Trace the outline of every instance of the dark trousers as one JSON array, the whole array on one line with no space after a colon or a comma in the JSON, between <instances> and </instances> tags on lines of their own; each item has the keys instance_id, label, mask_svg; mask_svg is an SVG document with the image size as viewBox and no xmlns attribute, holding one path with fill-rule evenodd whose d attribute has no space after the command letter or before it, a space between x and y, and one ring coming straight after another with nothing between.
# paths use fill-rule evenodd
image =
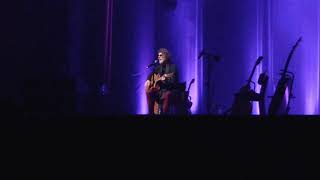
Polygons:
<instances>
[{"instance_id":1,"label":"dark trousers","mask_svg":"<svg viewBox=\"0 0 320 180\"><path fill-rule=\"evenodd\" d=\"M149 114L154 114L154 108L155 102L156 100L161 101L162 107L162 112L164 113L168 113L169 111L169 106L173 103L173 99L174 100L172 91L168 90L162 91L160 94L159 91L154 89L151 89L147 91L146 92L148 106L148 110Z\"/></svg>"}]
</instances>

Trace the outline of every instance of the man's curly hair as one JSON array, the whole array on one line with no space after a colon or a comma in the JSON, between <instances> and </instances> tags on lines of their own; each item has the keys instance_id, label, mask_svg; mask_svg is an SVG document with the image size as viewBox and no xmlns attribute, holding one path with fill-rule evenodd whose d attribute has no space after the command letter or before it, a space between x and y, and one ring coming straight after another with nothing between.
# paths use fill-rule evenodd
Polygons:
<instances>
[{"instance_id":1,"label":"man's curly hair","mask_svg":"<svg viewBox=\"0 0 320 180\"><path fill-rule=\"evenodd\" d=\"M168 61L171 61L171 56L170 52L166 49L164 48L160 48L158 51L158 53L161 53L165 55Z\"/></svg>"}]
</instances>

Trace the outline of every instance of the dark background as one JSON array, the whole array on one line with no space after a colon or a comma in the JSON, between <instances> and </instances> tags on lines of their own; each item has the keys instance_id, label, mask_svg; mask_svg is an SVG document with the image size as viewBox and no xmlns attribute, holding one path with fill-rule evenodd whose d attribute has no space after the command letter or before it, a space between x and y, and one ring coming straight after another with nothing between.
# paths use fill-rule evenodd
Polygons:
<instances>
[{"instance_id":1,"label":"dark background","mask_svg":"<svg viewBox=\"0 0 320 180\"><path fill-rule=\"evenodd\" d=\"M105 27L104 22L105 14L105 1L100 1L90 2L81 0L77 1L68 0L42 1L29 1L7 2L3 5L5 24L2 29L3 38L1 44L3 45L2 72L1 80L2 84L1 93L1 100L15 104L16 107L25 112L44 113L58 113L71 114L77 112L93 111L92 102L97 100L96 95L99 88L97 88L103 81L104 33Z\"/></svg>"},{"instance_id":2,"label":"dark background","mask_svg":"<svg viewBox=\"0 0 320 180\"><path fill-rule=\"evenodd\" d=\"M150 177L157 177L173 171L178 178L182 175L198 177L205 174L215 177L221 176L245 179L249 177L274 179L279 178L302 179L317 167L308 167L308 160L314 161L319 151L316 147L319 135L316 121L302 117L296 121L289 118L279 117L277 122L253 117L243 124L241 120L233 121L219 117L198 117L197 122L179 117L158 118L138 117L125 117L128 119L94 119L90 117L82 119L71 119L53 118L51 116L64 114L99 115L110 112L131 112L135 102L126 91L132 86L133 82L126 83L130 72L131 64L124 65L123 60L131 59L135 51L129 48L133 46L126 42L131 40L129 19L131 11L124 15L118 10L114 15L116 20L114 35L114 55L120 59L112 63L120 69L113 70L112 93L106 96L100 96L100 86L103 81L104 34L105 1L67 0L55 0L49 1L33 0L31 1L7 2L3 4L1 14L4 23L1 27L1 65L1 86L0 91L1 109L8 117L2 118L2 122L10 121L14 123L15 127L4 136L7 143L2 147L9 152L3 153L9 160L6 165L14 171L11 175L22 177L37 176L51 177L60 172L90 176L98 175L98 171L107 171L104 176L111 174L121 176L127 172L131 175L143 174L147 171L152 173ZM11 121L12 117L19 114L42 115L52 118L32 120L25 118ZM125 1L116 1L116 6L126 11L131 8ZM235 89L240 85L242 78L238 77ZM165 7L175 8L175 4L168 0L169 6ZM234 40L240 42L245 41L240 38ZM310 123L302 125L301 121ZM121 41L117 41L117 37L121 37ZM176 121L172 123L179 118L184 121ZM136 164L143 163L141 167ZM211 36L209 31L207 36Z\"/></svg>"}]
</instances>

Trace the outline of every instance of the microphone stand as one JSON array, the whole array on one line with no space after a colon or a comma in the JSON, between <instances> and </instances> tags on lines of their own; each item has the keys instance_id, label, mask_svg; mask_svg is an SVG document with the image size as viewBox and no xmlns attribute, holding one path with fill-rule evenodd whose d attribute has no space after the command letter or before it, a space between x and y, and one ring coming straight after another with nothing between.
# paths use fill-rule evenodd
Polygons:
<instances>
[{"instance_id":1,"label":"microphone stand","mask_svg":"<svg viewBox=\"0 0 320 180\"><path fill-rule=\"evenodd\" d=\"M210 114L211 110L211 106L212 106L211 100L209 100L209 98L211 99L210 86L210 82L211 82L210 78L210 74L211 60L220 61L221 57L217 55L214 55L210 53L204 52L204 49L200 54L198 58L199 60L203 55L203 59L206 60L207 60L207 76L205 84L208 97L206 102L206 106L207 114Z\"/></svg>"},{"instance_id":2,"label":"microphone stand","mask_svg":"<svg viewBox=\"0 0 320 180\"><path fill-rule=\"evenodd\" d=\"M147 70L151 69L152 66L152 72L155 72L155 69L158 64L156 62L155 64L151 66L149 65L150 67L147 66L147 68L143 68L145 69L141 72L135 73L136 74L131 74L131 77L134 78L138 78L145 74L147 71ZM145 79L144 81L143 79L143 82L138 82L138 84L135 88L135 92L137 92L140 88L142 84L144 84Z\"/></svg>"}]
</instances>

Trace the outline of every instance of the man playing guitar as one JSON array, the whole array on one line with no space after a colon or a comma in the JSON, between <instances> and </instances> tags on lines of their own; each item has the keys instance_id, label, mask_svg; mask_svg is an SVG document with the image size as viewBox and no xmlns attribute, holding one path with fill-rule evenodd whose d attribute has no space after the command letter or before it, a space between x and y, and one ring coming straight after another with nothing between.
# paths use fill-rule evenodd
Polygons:
<instances>
[{"instance_id":1,"label":"man playing guitar","mask_svg":"<svg viewBox=\"0 0 320 180\"><path fill-rule=\"evenodd\" d=\"M146 82L145 83L145 89L147 98L148 108L149 114L154 114L154 109L155 101L160 102L161 100L162 104L162 113L164 114L168 113L170 103L172 103L174 95L174 89L175 85L178 81L177 70L176 65L171 62L170 54L168 50L163 48L162 48L158 50L158 55L159 65L157 65L154 69L154 71L149 74Z\"/></svg>"}]
</instances>

